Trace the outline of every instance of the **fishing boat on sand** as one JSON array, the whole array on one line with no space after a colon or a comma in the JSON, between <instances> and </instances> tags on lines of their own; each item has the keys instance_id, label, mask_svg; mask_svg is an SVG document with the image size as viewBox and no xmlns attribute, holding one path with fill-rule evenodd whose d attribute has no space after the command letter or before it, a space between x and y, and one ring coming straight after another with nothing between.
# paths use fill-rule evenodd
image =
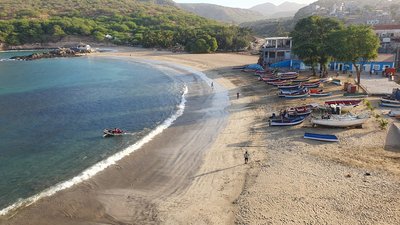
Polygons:
<instances>
[{"instance_id":1,"label":"fishing boat on sand","mask_svg":"<svg viewBox=\"0 0 400 225\"><path fill-rule=\"evenodd\" d=\"M391 117L396 117L400 116L400 110L395 111L397 110L392 110L390 111L389 111L388 115Z\"/></svg>"},{"instance_id":2,"label":"fishing boat on sand","mask_svg":"<svg viewBox=\"0 0 400 225\"><path fill-rule=\"evenodd\" d=\"M302 86L310 88L315 88L319 87L319 86L321 82L319 81L315 81L317 82L306 82L302 83Z\"/></svg>"},{"instance_id":3,"label":"fishing boat on sand","mask_svg":"<svg viewBox=\"0 0 400 225\"><path fill-rule=\"evenodd\" d=\"M333 142L337 142L339 141L337 137L335 135L323 134L309 133L305 133L304 136L305 139L317 140L320 141Z\"/></svg>"},{"instance_id":4,"label":"fishing boat on sand","mask_svg":"<svg viewBox=\"0 0 400 225\"><path fill-rule=\"evenodd\" d=\"M301 106L293 107L287 109L287 113L290 115L294 115L301 116L308 115L312 113L313 109L317 107L316 103L315 105L305 105Z\"/></svg>"},{"instance_id":5,"label":"fishing boat on sand","mask_svg":"<svg viewBox=\"0 0 400 225\"><path fill-rule=\"evenodd\" d=\"M381 102L380 105L380 106L385 107L396 108L400 108L400 104L394 103Z\"/></svg>"},{"instance_id":6,"label":"fishing boat on sand","mask_svg":"<svg viewBox=\"0 0 400 225\"><path fill-rule=\"evenodd\" d=\"M364 98L368 97L368 94L364 93L344 93L343 96L347 98Z\"/></svg>"},{"instance_id":7,"label":"fishing boat on sand","mask_svg":"<svg viewBox=\"0 0 400 225\"><path fill-rule=\"evenodd\" d=\"M277 119L273 119L269 120L269 126L292 126L300 124L305 121L305 117L298 117L294 118L289 118Z\"/></svg>"},{"instance_id":8,"label":"fishing boat on sand","mask_svg":"<svg viewBox=\"0 0 400 225\"><path fill-rule=\"evenodd\" d=\"M290 84L284 84L276 86L279 88L277 89L292 89L299 88L302 86L299 84L294 84L288 83Z\"/></svg>"},{"instance_id":9,"label":"fishing boat on sand","mask_svg":"<svg viewBox=\"0 0 400 225\"><path fill-rule=\"evenodd\" d=\"M308 89L303 89L299 90L295 90L295 91L291 93L285 92L284 90L280 90L282 91L278 94L279 97L292 98L301 98L308 97L309 93L308 94Z\"/></svg>"},{"instance_id":10,"label":"fishing boat on sand","mask_svg":"<svg viewBox=\"0 0 400 225\"><path fill-rule=\"evenodd\" d=\"M310 96L313 97L323 97L332 95L332 92L325 92L321 89L311 89L309 92Z\"/></svg>"},{"instance_id":11,"label":"fishing boat on sand","mask_svg":"<svg viewBox=\"0 0 400 225\"><path fill-rule=\"evenodd\" d=\"M381 98L381 103L396 104L400 104L400 101L395 99L385 98Z\"/></svg>"},{"instance_id":12,"label":"fishing boat on sand","mask_svg":"<svg viewBox=\"0 0 400 225\"><path fill-rule=\"evenodd\" d=\"M311 122L314 126L318 125L322 126L335 127L361 127L368 119L368 117L355 116L351 115L331 115L327 117L323 117L316 119L312 119Z\"/></svg>"}]
</instances>

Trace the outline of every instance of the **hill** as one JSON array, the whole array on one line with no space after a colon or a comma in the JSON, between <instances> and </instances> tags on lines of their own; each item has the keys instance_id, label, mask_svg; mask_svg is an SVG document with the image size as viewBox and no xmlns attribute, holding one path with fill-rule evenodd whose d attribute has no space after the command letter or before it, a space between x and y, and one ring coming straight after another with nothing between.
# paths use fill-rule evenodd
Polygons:
<instances>
[{"instance_id":1,"label":"hill","mask_svg":"<svg viewBox=\"0 0 400 225\"><path fill-rule=\"evenodd\" d=\"M278 36L288 36L290 32L294 27L295 23L293 19L290 17L286 18L274 19L269 19L251 22L248 22L240 24L240 26L246 28L250 29L257 35L262 37L273 36L273 37Z\"/></svg>"},{"instance_id":2,"label":"hill","mask_svg":"<svg viewBox=\"0 0 400 225\"><path fill-rule=\"evenodd\" d=\"M181 8L185 10L206 18L217 20L222 22L229 23L238 24L243 22L259 20L264 18L263 14L251 10L236 8L226 7L212 4L208 4L198 3L196 4L185 3L181 4L176 4Z\"/></svg>"},{"instance_id":3,"label":"hill","mask_svg":"<svg viewBox=\"0 0 400 225\"><path fill-rule=\"evenodd\" d=\"M186 50L193 52L208 52L218 50L235 50L245 48L249 43L250 34L248 30L234 26L227 26L214 21L203 18L175 7L175 3L170 0L79 0L72 1L65 0L2 0L0 4L0 46L4 43L9 46L13 46L28 43L35 43L56 42L68 36L78 36L86 39L89 37L98 42L110 42L125 45L140 45L146 47L153 47L170 48L178 46L184 46Z\"/></svg>"},{"instance_id":4,"label":"hill","mask_svg":"<svg viewBox=\"0 0 400 225\"><path fill-rule=\"evenodd\" d=\"M290 2L285 2L279 5L275 5L271 3L266 3L257 5L249 9L258 12L262 14L267 18L277 18L294 16L297 11L301 8L305 6L306 6L306 4L302 4Z\"/></svg>"},{"instance_id":5,"label":"hill","mask_svg":"<svg viewBox=\"0 0 400 225\"><path fill-rule=\"evenodd\" d=\"M318 15L323 16L334 17L344 21L349 24L354 23L361 24L365 24L373 20L379 23L392 23L394 19L398 21L398 17L400 5L400 0L343 0L339 1L335 0L319 0L299 10L294 17L295 21L312 15Z\"/></svg>"}]
</instances>

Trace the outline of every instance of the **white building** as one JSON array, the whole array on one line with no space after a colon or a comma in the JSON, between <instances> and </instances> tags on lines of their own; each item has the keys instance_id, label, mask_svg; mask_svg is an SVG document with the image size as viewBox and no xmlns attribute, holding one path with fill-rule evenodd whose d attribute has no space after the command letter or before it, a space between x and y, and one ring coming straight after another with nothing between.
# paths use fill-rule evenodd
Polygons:
<instances>
[{"instance_id":1,"label":"white building","mask_svg":"<svg viewBox=\"0 0 400 225\"><path fill-rule=\"evenodd\" d=\"M291 51L292 45L292 38L290 37L269 37L271 38L266 38L266 42L263 46L261 50L262 57L265 64L270 64L286 60L288 60L292 59L292 55Z\"/></svg>"},{"instance_id":2,"label":"white building","mask_svg":"<svg viewBox=\"0 0 400 225\"><path fill-rule=\"evenodd\" d=\"M77 47L78 50L81 51L91 51L91 46L86 44L79 44Z\"/></svg>"}]
</instances>

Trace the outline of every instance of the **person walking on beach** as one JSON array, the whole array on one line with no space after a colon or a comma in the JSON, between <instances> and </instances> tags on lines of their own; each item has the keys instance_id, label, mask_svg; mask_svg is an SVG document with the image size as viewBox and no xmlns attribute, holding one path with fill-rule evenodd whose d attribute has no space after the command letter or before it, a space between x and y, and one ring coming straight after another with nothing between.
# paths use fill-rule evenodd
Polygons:
<instances>
[{"instance_id":1,"label":"person walking on beach","mask_svg":"<svg viewBox=\"0 0 400 225\"><path fill-rule=\"evenodd\" d=\"M244 154L245 165L246 163L247 165L249 158L249 152L248 154L247 149Z\"/></svg>"},{"instance_id":2,"label":"person walking on beach","mask_svg":"<svg viewBox=\"0 0 400 225\"><path fill-rule=\"evenodd\" d=\"M240 95L238 91L237 93L237 99L239 99L239 95Z\"/></svg>"},{"instance_id":3,"label":"person walking on beach","mask_svg":"<svg viewBox=\"0 0 400 225\"><path fill-rule=\"evenodd\" d=\"M211 82L211 88L213 88L213 82Z\"/></svg>"}]
</instances>

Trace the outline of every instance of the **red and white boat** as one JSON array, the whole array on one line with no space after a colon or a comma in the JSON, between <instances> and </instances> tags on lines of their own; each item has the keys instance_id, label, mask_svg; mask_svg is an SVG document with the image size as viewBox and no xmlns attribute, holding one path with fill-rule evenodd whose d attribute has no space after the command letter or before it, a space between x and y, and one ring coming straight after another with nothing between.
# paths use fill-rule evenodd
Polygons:
<instances>
[{"instance_id":1,"label":"red and white boat","mask_svg":"<svg viewBox=\"0 0 400 225\"><path fill-rule=\"evenodd\" d=\"M361 100L357 99L338 99L340 100L335 100L325 101L325 105L336 105L355 106L359 105L361 102Z\"/></svg>"}]
</instances>

